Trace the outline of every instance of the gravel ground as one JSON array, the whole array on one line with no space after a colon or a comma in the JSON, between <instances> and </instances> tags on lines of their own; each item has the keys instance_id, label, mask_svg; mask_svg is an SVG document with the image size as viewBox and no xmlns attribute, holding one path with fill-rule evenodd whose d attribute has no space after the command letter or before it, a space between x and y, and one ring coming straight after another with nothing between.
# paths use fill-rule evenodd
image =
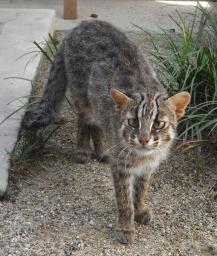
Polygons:
<instances>
[{"instance_id":1,"label":"gravel ground","mask_svg":"<svg viewBox=\"0 0 217 256\"><path fill-rule=\"evenodd\" d=\"M60 256L67 255L110 256L175 255L217 255L217 168L216 149L206 149L199 156L194 152L183 153L176 151L172 152L170 159L160 167L153 179L147 199L148 204L153 208L154 220L147 226L137 226L137 232L135 242L131 245L125 246L116 242L115 235L115 230L117 214L114 199L114 194L108 165L99 163L93 160L87 164L83 165L73 163L72 158L76 140L76 116L66 103L63 111L70 121L64 125L55 133L47 144L43 151L28 160L12 165L11 170L8 198L0 203L0 256L10 255L29 256L51 255ZM47 76L47 64L43 62L36 83L37 89L44 83ZM140 44L143 40L137 35L129 34ZM57 35L62 38L62 33Z\"/></svg>"}]
</instances>

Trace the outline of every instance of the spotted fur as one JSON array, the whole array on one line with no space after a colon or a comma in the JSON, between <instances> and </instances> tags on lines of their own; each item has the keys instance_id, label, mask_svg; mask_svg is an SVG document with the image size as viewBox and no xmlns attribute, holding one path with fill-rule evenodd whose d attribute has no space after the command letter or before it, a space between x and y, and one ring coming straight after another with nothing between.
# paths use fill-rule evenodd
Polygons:
<instances>
[{"instance_id":1,"label":"spotted fur","mask_svg":"<svg viewBox=\"0 0 217 256\"><path fill-rule=\"evenodd\" d=\"M108 160L109 155L117 203L119 224L119 242L128 243L133 241L135 229L134 220L146 225L151 217L151 212L144 203L144 197L151 174L157 169L161 161L166 158L174 138L177 121L176 112L181 116L188 101L188 94L183 94L168 100L166 91L159 81L144 57L143 53L120 31L108 23L100 21L90 21L82 23L67 35L54 58L48 81L39 106L32 112L28 112L23 120L23 127L30 129L45 126L54 119L60 107L68 85L71 93L71 98L79 114L79 124L77 153L74 157L78 162L85 163L90 157L91 139L95 148L95 157L100 160ZM182 100L184 104L176 103L177 99ZM162 126L159 130L156 126ZM107 145L107 150L103 147Z\"/></svg>"}]
</instances>

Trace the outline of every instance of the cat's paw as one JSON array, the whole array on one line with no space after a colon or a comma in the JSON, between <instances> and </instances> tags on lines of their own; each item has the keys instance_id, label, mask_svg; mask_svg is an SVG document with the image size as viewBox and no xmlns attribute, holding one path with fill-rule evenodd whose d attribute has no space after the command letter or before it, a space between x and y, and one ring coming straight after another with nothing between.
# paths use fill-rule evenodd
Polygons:
<instances>
[{"instance_id":1,"label":"cat's paw","mask_svg":"<svg viewBox=\"0 0 217 256\"><path fill-rule=\"evenodd\" d=\"M129 244L133 242L135 237L135 230L119 230L118 232L117 239L120 243L125 244Z\"/></svg>"},{"instance_id":2,"label":"cat's paw","mask_svg":"<svg viewBox=\"0 0 217 256\"><path fill-rule=\"evenodd\" d=\"M135 218L134 216L135 221L139 223L139 224L146 225L152 220L152 212L149 208L145 208L145 209L137 213L135 213Z\"/></svg>"},{"instance_id":3,"label":"cat's paw","mask_svg":"<svg viewBox=\"0 0 217 256\"><path fill-rule=\"evenodd\" d=\"M83 164L87 163L90 159L90 155L88 153L84 152L76 152L73 157L74 162L78 163Z\"/></svg>"}]
</instances>

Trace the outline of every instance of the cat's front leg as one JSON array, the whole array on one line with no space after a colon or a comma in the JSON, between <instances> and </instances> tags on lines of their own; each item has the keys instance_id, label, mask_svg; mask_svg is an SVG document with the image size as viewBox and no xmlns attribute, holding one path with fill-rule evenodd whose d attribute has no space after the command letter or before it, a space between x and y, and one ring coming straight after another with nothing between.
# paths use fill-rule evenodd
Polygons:
<instances>
[{"instance_id":1,"label":"cat's front leg","mask_svg":"<svg viewBox=\"0 0 217 256\"><path fill-rule=\"evenodd\" d=\"M148 224L150 221L152 217L152 215L151 211L144 201L149 185L150 179L147 175L144 175L140 176L136 176L134 182L134 203L135 215L134 217L136 222L140 223L141 224Z\"/></svg>"},{"instance_id":2,"label":"cat's front leg","mask_svg":"<svg viewBox=\"0 0 217 256\"><path fill-rule=\"evenodd\" d=\"M119 217L119 225L118 238L119 242L126 244L131 243L134 239L135 234L134 219L134 210L132 194L132 177L130 174L115 167L112 167L112 172L115 190L117 205Z\"/></svg>"},{"instance_id":3,"label":"cat's front leg","mask_svg":"<svg viewBox=\"0 0 217 256\"><path fill-rule=\"evenodd\" d=\"M0 199L4 197L2 196L4 196L7 189L8 183L8 171L3 169L0 169Z\"/></svg>"}]
</instances>

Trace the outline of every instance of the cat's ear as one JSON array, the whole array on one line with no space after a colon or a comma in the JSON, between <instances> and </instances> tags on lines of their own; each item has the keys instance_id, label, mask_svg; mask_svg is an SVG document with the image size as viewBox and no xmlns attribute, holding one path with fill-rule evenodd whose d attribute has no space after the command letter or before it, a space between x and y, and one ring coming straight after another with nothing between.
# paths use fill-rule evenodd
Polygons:
<instances>
[{"instance_id":1,"label":"cat's ear","mask_svg":"<svg viewBox=\"0 0 217 256\"><path fill-rule=\"evenodd\" d=\"M184 116L186 107L190 103L190 99L191 97L189 93L184 91L185 92L182 92L178 93L167 99L167 103L168 102L170 107L171 107L173 111L175 111L177 118L179 119Z\"/></svg>"},{"instance_id":2,"label":"cat's ear","mask_svg":"<svg viewBox=\"0 0 217 256\"><path fill-rule=\"evenodd\" d=\"M112 88L110 92L111 94L112 99L115 104L116 110L119 111L123 110L131 100L127 95L116 89Z\"/></svg>"}]
</instances>

